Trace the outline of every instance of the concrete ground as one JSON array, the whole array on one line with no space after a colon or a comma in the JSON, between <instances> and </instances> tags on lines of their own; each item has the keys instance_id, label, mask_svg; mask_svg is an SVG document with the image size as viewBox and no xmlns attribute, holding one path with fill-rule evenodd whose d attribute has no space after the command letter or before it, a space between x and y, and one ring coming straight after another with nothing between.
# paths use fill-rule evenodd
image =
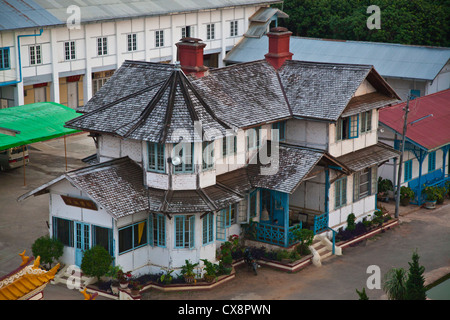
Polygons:
<instances>
[{"instance_id":1,"label":"concrete ground","mask_svg":"<svg viewBox=\"0 0 450 320\"><path fill-rule=\"evenodd\" d=\"M424 266L427 280L433 281L450 272L450 199L434 210L421 209L411 205L400 209L400 225L353 247L345 248L342 256L335 256L326 260L320 268L311 265L296 273L290 274L278 271L265 267L261 267L257 276L247 272L245 267L238 268L235 279L212 290L201 292L184 292L164 293L153 289L145 293L142 298L148 300L338 300L354 300L359 299L355 291L366 287L366 281L372 274L366 273L369 266L378 266L382 277L391 267L402 267L407 269L413 250L417 249L420 257L420 264ZM23 168L0 173L0 276L8 273L18 267L21 261L18 255L25 249L31 255L31 244L39 237L48 233L48 196L44 195L30 198L20 203L15 200L23 194L62 174L65 170L64 142L62 138L44 142L33 144L30 153L30 162L25 171L25 187ZM85 134L67 137L67 149L68 171L86 165L79 160L96 152L93 141ZM63 285L53 285L49 284L44 291L44 300L83 300L82 294ZM365 289L371 300L387 299L382 289ZM97 300L105 299L99 296Z\"/></svg>"}]
</instances>

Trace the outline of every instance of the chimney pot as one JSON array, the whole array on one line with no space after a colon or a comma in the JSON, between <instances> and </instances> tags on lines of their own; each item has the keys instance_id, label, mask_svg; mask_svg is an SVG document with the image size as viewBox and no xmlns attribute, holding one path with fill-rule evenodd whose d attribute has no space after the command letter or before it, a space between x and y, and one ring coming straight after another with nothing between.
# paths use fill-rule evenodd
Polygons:
<instances>
[{"instance_id":1,"label":"chimney pot","mask_svg":"<svg viewBox=\"0 0 450 320\"><path fill-rule=\"evenodd\" d=\"M178 49L178 59L180 63L182 71L186 74L194 74L198 77L202 77L208 69L203 62L203 55L204 47L206 47L206 44L201 42L201 39L189 37L185 37L180 40L176 45Z\"/></svg>"},{"instance_id":2,"label":"chimney pot","mask_svg":"<svg viewBox=\"0 0 450 320\"><path fill-rule=\"evenodd\" d=\"M293 34L289 30L283 27L275 27L270 30L267 34L269 41L269 52L265 56L266 60L277 70L282 66L285 60L292 60L293 53L289 52L290 42L290 36Z\"/></svg>"}]
</instances>

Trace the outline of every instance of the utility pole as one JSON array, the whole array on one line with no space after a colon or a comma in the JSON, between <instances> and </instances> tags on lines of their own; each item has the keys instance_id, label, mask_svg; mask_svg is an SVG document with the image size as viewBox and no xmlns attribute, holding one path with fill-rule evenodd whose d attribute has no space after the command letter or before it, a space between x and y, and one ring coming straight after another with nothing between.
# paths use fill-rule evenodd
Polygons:
<instances>
[{"instance_id":1,"label":"utility pole","mask_svg":"<svg viewBox=\"0 0 450 320\"><path fill-rule=\"evenodd\" d=\"M409 103L411 96L408 95L406 105L403 109L405 111L403 129L401 151L399 162L398 172L397 187L396 199L395 208L395 218L399 218L399 209L400 195L401 177L403 161L403 157L405 146L405 140L407 128L407 118L409 110Z\"/></svg>"}]
</instances>

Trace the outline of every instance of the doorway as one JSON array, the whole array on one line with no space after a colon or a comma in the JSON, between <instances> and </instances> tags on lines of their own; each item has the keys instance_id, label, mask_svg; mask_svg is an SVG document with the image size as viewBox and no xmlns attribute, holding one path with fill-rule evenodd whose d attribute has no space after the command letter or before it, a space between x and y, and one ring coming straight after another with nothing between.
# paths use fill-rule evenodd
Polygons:
<instances>
[{"instance_id":1,"label":"doorway","mask_svg":"<svg viewBox=\"0 0 450 320\"><path fill-rule=\"evenodd\" d=\"M69 82L68 81L67 86L68 107L75 109L78 107L78 82Z\"/></svg>"},{"instance_id":2,"label":"doorway","mask_svg":"<svg viewBox=\"0 0 450 320\"><path fill-rule=\"evenodd\" d=\"M75 264L79 267L81 267L82 259L85 251L89 249L90 249L90 225L85 223L77 222L75 224Z\"/></svg>"}]
</instances>

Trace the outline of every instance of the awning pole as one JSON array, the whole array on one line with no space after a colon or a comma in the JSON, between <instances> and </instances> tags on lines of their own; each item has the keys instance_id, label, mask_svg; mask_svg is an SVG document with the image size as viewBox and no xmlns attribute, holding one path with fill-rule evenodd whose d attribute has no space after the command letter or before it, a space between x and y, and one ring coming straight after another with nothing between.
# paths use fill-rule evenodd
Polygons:
<instances>
[{"instance_id":1,"label":"awning pole","mask_svg":"<svg viewBox=\"0 0 450 320\"><path fill-rule=\"evenodd\" d=\"M23 164L24 180L24 186L26 186L26 171L25 166L26 162L25 155L25 145L23 145L22 148L23 158L22 156Z\"/></svg>"},{"instance_id":2,"label":"awning pole","mask_svg":"<svg viewBox=\"0 0 450 320\"><path fill-rule=\"evenodd\" d=\"M64 142L65 158L65 171L67 171L67 159L66 144L66 135L64 135Z\"/></svg>"}]
</instances>

